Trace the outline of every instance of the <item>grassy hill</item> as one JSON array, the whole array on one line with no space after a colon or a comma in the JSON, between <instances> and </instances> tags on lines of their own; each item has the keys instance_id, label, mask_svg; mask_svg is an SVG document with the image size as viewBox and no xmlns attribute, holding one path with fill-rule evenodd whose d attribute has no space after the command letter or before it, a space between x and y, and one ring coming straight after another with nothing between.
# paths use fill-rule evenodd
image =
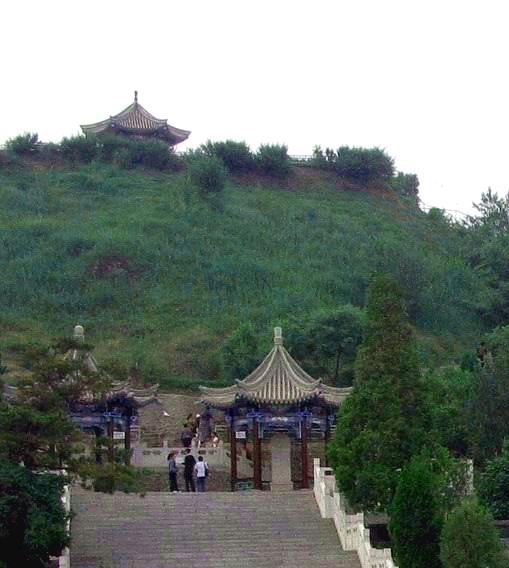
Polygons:
<instances>
[{"instance_id":1,"label":"grassy hill","mask_svg":"<svg viewBox=\"0 0 509 568\"><path fill-rule=\"evenodd\" d=\"M358 187L322 172L294 167L288 182L280 183L256 175L229 179L220 207L204 200L187 179L185 174L122 169L112 165L94 163L76 168L35 164L0 165L0 349L8 363L20 362L24 344L45 343L55 337L69 334L76 323L82 324L99 360L129 365L138 360L151 376L172 385L196 379L213 380L221 376L218 351L225 338L247 320L270 340L270 327L276 323L303 322L314 312L349 303L363 307L366 288L374 271L384 270L395 274L405 290L411 318L418 331L421 347L438 365L472 344L480 331L475 308L484 287L477 275L461 258L461 235L440 215L427 215L401 201L393 191L377 186Z\"/></svg>"}]
</instances>

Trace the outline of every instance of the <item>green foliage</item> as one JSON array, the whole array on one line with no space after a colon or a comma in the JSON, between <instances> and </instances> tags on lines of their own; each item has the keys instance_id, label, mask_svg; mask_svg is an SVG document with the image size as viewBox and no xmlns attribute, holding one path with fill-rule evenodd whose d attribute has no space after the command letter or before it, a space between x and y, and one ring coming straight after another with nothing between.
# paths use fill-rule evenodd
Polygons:
<instances>
[{"instance_id":1,"label":"green foliage","mask_svg":"<svg viewBox=\"0 0 509 568\"><path fill-rule=\"evenodd\" d=\"M486 344L488 350L483 367L478 375L476 394L471 407L470 420L475 426L472 443L474 460L480 465L501 451L504 439L509 437L509 326L498 328L488 335Z\"/></svg>"},{"instance_id":2,"label":"green foliage","mask_svg":"<svg viewBox=\"0 0 509 568\"><path fill-rule=\"evenodd\" d=\"M22 134L10 139L6 143L6 149L11 152L17 155L29 155L34 153L37 151L39 142L38 133L27 133Z\"/></svg>"},{"instance_id":3,"label":"green foliage","mask_svg":"<svg viewBox=\"0 0 509 568\"><path fill-rule=\"evenodd\" d=\"M440 499L440 486L439 479L431 467L429 461L420 456L414 458L403 468L390 509L390 522L389 526L396 562L400 568L440 568L441 564L439 556L440 552L439 542L444 513L443 504Z\"/></svg>"},{"instance_id":4,"label":"green foliage","mask_svg":"<svg viewBox=\"0 0 509 568\"><path fill-rule=\"evenodd\" d=\"M489 190L482 194L480 202L474 205L479 215L468 217L465 223L466 232L465 247L465 254L474 268L483 274L490 287L489 293L485 294L478 308L488 326L504 325L509 322L509 287L507 283L509 279L509 194L501 197Z\"/></svg>"},{"instance_id":5,"label":"green foliage","mask_svg":"<svg viewBox=\"0 0 509 568\"><path fill-rule=\"evenodd\" d=\"M96 492L107 493L113 494L116 491L121 491L125 493L133 493L141 491L143 474L135 468L117 462L102 464L97 464L90 462L80 465L79 470L82 487L86 489L92 489Z\"/></svg>"},{"instance_id":6,"label":"green foliage","mask_svg":"<svg viewBox=\"0 0 509 568\"><path fill-rule=\"evenodd\" d=\"M228 140L221 142L214 142L210 141L200 147L202 151L206 156L212 157L216 157L222 160L227 170L231 173L250 173L255 167L255 162L254 157L248 145L244 142L239 142Z\"/></svg>"},{"instance_id":7,"label":"green foliage","mask_svg":"<svg viewBox=\"0 0 509 568\"><path fill-rule=\"evenodd\" d=\"M335 384L346 386L351 384L353 377L353 365L359 344L361 343L364 323L364 313L360 309L350 305L344 305L332 311L323 311L310 317L307 321L295 324L286 335L288 348L292 354L307 371L314 376L329 377Z\"/></svg>"},{"instance_id":8,"label":"green foliage","mask_svg":"<svg viewBox=\"0 0 509 568\"><path fill-rule=\"evenodd\" d=\"M392 158L385 153L385 151L379 148L364 148L343 146L334 151L327 147L324 153L320 147L315 147L313 153L313 164L317 167L330 169L336 172L339 176L362 183L378 180L390 180L394 174L394 162Z\"/></svg>"},{"instance_id":9,"label":"green foliage","mask_svg":"<svg viewBox=\"0 0 509 568\"><path fill-rule=\"evenodd\" d=\"M479 495L485 504L490 510L496 519L505 519L509 518L509 440L506 440L501 453L488 461L484 470L481 474L480 482L478 487Z\"/></svg>"},{"instance_id":10,"label":"green foliage","mask_svg":"<svg viewBox=\"0 0 509 568\"><path fill-rule=\"evenodd\" d=\"M77 136L73 136L75 137L63 138L60 144L60 149L62 157L73 164L84 163L89 163L98 157L99 149L96 138L95 137Z\"/></svg>"},{"instance_id":11,"label":"green foliage","mask_svg":"<svg viewBox=\"0 0 509 568\"><path fill-rule=\"evenodd\" d=\"M408 174L401 172L397 172L396 176L392 177L389 182L390 186L399 194L405 197L414 198L414 199L418 197L419 189L419 180L417 175L413 174Z\"/></svg>"},{"instance_id":12,"label":"green foliage","mask_svg":"<svg viewBox=\"0 0 509 568\"><path fill-rule=\"evenodd\" d=\"M191 181L204 196L211 194L219 194L223 192L226 179L226 172L222 160L214 156L209 157L196 155L188 162L188 173Z\"/></svg>"},{"instance_id":13,"label":"green foliage","mask_svg":"<svg viewBox=\"0 0 509 568\"><path fill-rule=\"evenodd\" d=\"M0 349L7 359L25 365L25 344L48 344L53 337L68 333L79 320L95 343L99 362L115 358L130 366L141 351L164 380L211 380L213 367L202 365L217 351L225 337L246 321L251 321L261 336L270 335L273 322L295 320L283 326L288 347L290 329L304 329L317 312L330 313L343 305L363 306L370 275L376 270L390 272L403 284L405 298L420 342L426 341L425 366L449 364L479 337L479 319L475 308L486 296L484 279L461 258L461 233L455 224L437 224L414 209L406 209L372 192L346 192L330 190L328 182L316 181L313 191L275 191L258 180L251 186L230 180L223 191L223 212L208 205L182 173L146 171L135 168L127 171L97 159L70 172L68 167L34 168L19 166L0 168L0 264L3 268L0 283ZM316 364L326 369L324 376L334 375L334 359L320 357ZM341 360L340 380L348 381L350 362ZM189 335L203 336L207 341L188 344Z\"/></svg>"},{"instance_id":14,"label":"green foliage","mask_svg":"<svg viewBox=\"0 0 509 568\"><path fill-rule=\"evenodd\" d=\"M256 154L255 158L258 170L262 173L277 178L284 178L288 176L290 169L289 157L287 151L287 147L284 145L268 145L261 145Z\"/></svg>"},{"instance_id":15,"label":"green foliage","mask_svg":"<svg viewBox=\"0 0 509 568\"><path fill-rule=\"evenodd\" d=\"M444 568L509 568L509 560L491 515L476 499L470 498L463 501L446 519L442 531L441 540L440 555Z\"/></svg>"},{"instance_id":16,"label":"green foliage","mask_svg":"<svg viewBox=\"0 0 509 568\"><path fill-rule=\"evenodd\" d=\"M70 540L66 528L68 518L60 498L65 481L61 476L43 473L35 474L23 466L0 460L0 561L8 568L22 567L39 568L46 566L50 556L59 556Z\"/></svg>"},{"instance_id":17,"label":"green foliage","mask_svg":"<svg viewBox=\"0 0 509 568\"><path fill-rule=\"evenodd\" d=\"M425 379L429 394L429 400L428 404L432 415L433 429L442 445L452 451L456 456L467 456L471 455L473 441L475 436L475 428L472 418L473 408L478 395L479 376L478 372L449 367L444 369L428 372Z\"/></svg>"},{"instance_id":18,"label":"green foliage","mask_svg":"<svg viewBox=\"0 0 509 568\"><path fill-rule=\"evenodd\" d=\"M235 332L230 335L221 347L221 357L223 372L226 377L232 380L245 378L261 362L262 354L260 349L256 332L252 324L243 322Z\"/></svg>"},{"instance_id":19,"label":"green foliage","mask_svg":"<svg viewBox=\"0 0 509 568\"><path fill-rule=\"evenodd\" d=\"M354 391L343 404L339 413L335 440L331 444L329 451L339 486L353 506L370 510L386 508L394 493L398 478L398 471L428 440L430 418L426 409L426 395L418 364L415 344L406 320L405 311L399 288L393 279L386 275L380 275L374 279L369 291L367 307L367 328L363 343L357 355Z\"/></svg>"}]
</instances>

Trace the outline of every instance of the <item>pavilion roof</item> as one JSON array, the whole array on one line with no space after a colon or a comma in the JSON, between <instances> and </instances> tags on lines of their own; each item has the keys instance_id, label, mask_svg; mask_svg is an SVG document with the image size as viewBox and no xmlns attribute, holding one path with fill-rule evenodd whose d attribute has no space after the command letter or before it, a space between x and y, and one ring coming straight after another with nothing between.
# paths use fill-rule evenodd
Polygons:
<instances>
[{"instance_id":1,"label":"pavilion roof","mask_svg":"<svg viewBox=\"0 0 509 568\"><path fill-rule=\"evenodd\" d=\"M340 388L324 385L320 379L314 379L300 367L283 346L281 328L275 328L274 346L259 366L244 379L231 386L223 388L200 387L202 395L200 402L210 406L225 409L243 402L251 402L258 405L279 404L289 405L309 402L317 400L338 408L351 391L351 387L345 388Z\"/></svg>"},{"instance_id":2,"label":"pavilion roof","mask_svg":"<svg viewBox=\"0 0 509 568\"><path fill-rule=\"evenodd\" d=\"M187 139L190 135L190 131L179 129L168 124L166 119L158 119L145 109L138 101L137 92L135 91L135 101L118 114L96 123L80 126L85 134L99 134L106 131L121 132L128 134L151 135L155 135L173 145L180 143Z\"/></svg>"}]
</instances>

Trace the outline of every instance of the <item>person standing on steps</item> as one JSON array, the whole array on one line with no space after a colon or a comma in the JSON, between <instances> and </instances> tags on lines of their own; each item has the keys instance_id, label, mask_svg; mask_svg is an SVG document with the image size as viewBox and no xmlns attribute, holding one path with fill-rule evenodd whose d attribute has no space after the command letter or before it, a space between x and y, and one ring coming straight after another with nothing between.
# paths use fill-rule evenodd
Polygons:
<instances>
[{"instance_id":1,"label":"person standing on steps","mask_svg":"<svg viewBox=\"0 0 509 568\"><path fill-rule=\"evenodd\" d=\"M171 452L168 456L169 477L170 493L179 492L177 478L177 473L176 452Z\"/></svg>"},{"instance_id":2,"label":"person standing on steps","mask_svg":"<svg viewBox=\"0 0 509 568\"><path fill-rule=\"evenodd\" d=\"M189 427L188 423L184 423L184 428L181 434L181 438L182 444L185 448L190 448L193 437L193 434L190 427Z\"/></svg>"},{"instance_id":3,"label":"person standing on steps","mask_svg":"<svg viewBox=\"0 0 509 568\"><path fill-rule=\"evenodd\" d=\"M184 476L186 488L186 492L196 492L195 486L193 474L194 474L194 468L196 464L196 460L192 454L190 449L186 449L186 454L184 460Z\"/></svg>"},{"instance_id":4,"label":"person standing on steps","mask_svg":"<svg viewBox=\"0 0 509 568\"><path fill-rule=\"evenodd\" d=\"M203 461L203 456L199 456L198 461L195 466L195 470L197 479L197 492L205 492L205 483L208 476L208 467L207 463Z\"/></svg>"}]
</instances>

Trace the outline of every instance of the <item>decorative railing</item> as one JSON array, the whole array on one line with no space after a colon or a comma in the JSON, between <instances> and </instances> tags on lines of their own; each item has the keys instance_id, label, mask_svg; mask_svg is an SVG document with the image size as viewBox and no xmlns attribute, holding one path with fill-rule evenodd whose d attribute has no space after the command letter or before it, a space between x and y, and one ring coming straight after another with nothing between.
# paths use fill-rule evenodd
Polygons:
<instances>
[{"instance_id":1,"label":"decorative railing","mask_svg":"<svg viewBox=\"0 0 509 568\"><path fill-rule=\"evenodd\" d=\"M167 467L167 457L170 452L177 452L177 464L182 464L185 456L185 448L181 447L172 447L165 445L161 447L146 447L140 446L133 448L132 465L139 467ZM191 452L196 458L201 455L210 467L229 468L231 460L229 444L223 444L216 448L211 447L191 448ZM253 474L253 462L245 456L238 452L237 457L237 467L239 476L244 477L251 477Z\"/></svg>"},{"instance_id":2,"label":"decorative railing","mask_svg":"<svg viewBox=\"0 0 509 568\"><path fill-rule=\"evenodd\" d=\"M370 537L370 530L364 527L364 513L352 514L347 513L344 498L336 489L336 481L331 468L320 467L320 459L314 458L314 493L322 518L333 518L343 550L352 550L357 552L362 568L398 568L392 559L391 549L377 549L371 546Z\"/></svg>"}]
</instances>

